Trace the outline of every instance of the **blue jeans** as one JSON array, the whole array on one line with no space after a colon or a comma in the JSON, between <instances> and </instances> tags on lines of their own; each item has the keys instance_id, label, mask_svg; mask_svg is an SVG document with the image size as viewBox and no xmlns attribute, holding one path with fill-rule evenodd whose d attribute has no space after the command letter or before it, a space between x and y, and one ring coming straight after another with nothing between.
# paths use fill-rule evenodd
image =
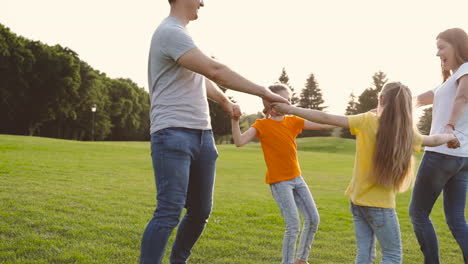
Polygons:
<instances>
[{"instance_id":1,"label":"blue jeans","mask_svg":"<svg viewBox=\"0 0 468 264\"><path fill-rule=\"evenodd\" d=\"M384 208L361 206L351 203L350 209L352 213L353 217L357 247L356 264L366 264L373 263L376 257L376 238L380 245L382 253L382 259L381 264L394 263L402 263L402 251L400 230L398 218L395 209L391 208Z\"/></svg>"},{"instance_id":2,"label":"blue jeans","mask_svg":"<svg viewBox=\"0 0 468 264\"><path fill-rule=\"evenodd\" d=\"M143 234L140 259L140 264L158 264L162 262L168 240L174 228L178 225L180 216L184 206L187 210L180 224L174 241L170 258L170 263L176 264L185 263L191 252L193 246L201 234L206 224L212 208L213 187L215 176L215 165L218 155L211 130L199 130L180 128L166 128L151 134L151 153L154 170L157 193L157 206L153 217L148 224Z\"/></svg>"},{"instance_id":3,"label":"blue jeans","mask_svg":"<svg viewBox=\"0 0 468 264\"><path fill-rule=\"evenodd\" d=\"M295 249L296 243L300 229L300 220L298 210L298 208L301 212L304 220L303 227L297 252L297 259L303 260L307 261L310 252L313 239L318 228L319 220L318 212L310 191L302 176L299 176L291 180L271 184L270 187L271 191L279 207L285 221L286 227L283 243L283 264L293 264L294 262Z\"/></svg>"},{"instance_id":4,"label":"blue jeans","mask_svg":"<svg viewBox=\"0 0 468 264\"><path fill-rule=\"evenodd\" d=\"M429 216L436 201L441 192L443 191L443 199L446 222L454 237L462 250L465 263L468 263L468 226L465 217L466 194L468 185L468 158L464 157L459 157L428 151L424 155L420 164L410 205L409 212L415 234L417 238L424 256L426 264L439 263L439 252L437 236Z\"/></svg>"}]
</instances>

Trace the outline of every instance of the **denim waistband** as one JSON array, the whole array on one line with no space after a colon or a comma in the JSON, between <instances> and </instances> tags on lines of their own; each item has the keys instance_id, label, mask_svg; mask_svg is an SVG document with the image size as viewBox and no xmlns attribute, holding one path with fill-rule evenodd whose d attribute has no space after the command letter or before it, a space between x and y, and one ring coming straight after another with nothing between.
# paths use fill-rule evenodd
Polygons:
<instances>
[{"instance_id":1,"label":"denim waistband","mask_svg":"<svg viewBox=\"0 0 468 264\"><path fill-rule=\"evenodd\" d=\"M197 129L181 127L167 127L169 128L164 128L153 133L154 134L155 134L162 131L166 130L170 130L181 131L195 134L195 133L199 134L200 133L210 133L213 131L210 129L205 130L203 129Z\"/></svg>"},{"instance_id":2,"label":"denim waistband","mask_svg":"<svg viewBox=\"0 0 468 264\"><path fill-rule=\"evenodd\" d=\"M179 130L183 131L196 132L210 132L213 130L209 129L196 129L181 127L170 127L167 129Z\"/></svg>"}]
</instances>

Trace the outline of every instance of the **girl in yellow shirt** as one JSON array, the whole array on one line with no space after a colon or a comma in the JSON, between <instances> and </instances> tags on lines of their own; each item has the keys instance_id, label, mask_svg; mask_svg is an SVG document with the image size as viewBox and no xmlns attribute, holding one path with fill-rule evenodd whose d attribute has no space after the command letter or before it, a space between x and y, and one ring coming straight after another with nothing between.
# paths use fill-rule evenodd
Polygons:
<instances>
[{"instance_id":1,"label":"girl in yellow shirt","mask_svg":"<svg viewBox=\"0 0 468 264\"><path fill-rule=\"evenodd\" d=\"M379 96L378 101L377 115L371 112L350 116L335 115L309 109L305 109L279 103L273 103L273 109L277 112L296 115L310 121L338 126L344 128L349 128L351 133L356 135L356 155L353 176L345 193L350 197L357 245L356 263L373 263L376 257L375 240L379 241L382 253L382 263L402 263L402 249L398 218L395 209L395 193L405 191L411 184L413 179L412 158L412 151L419 151L421 145L430 146L438 146L456 138L453 134L441 134L429 136L423 136L414 129L412 117L412 100L411 91L405 86L398 82L385 84Z\"/></svg>"},{"instance_id":2,"label":"girl in yellow shirt","mask_svg":"<svg viewBox=\"0 0 468 264\"><path fill-rule=\"evenodd\" d=\"M283 243L282 264L306 264L314 237L319 223L319 215L310 191L301 174L297 157L297 146L295 140L298 134L304 129L328 129L335 128L335 126L317 124L294 116L288 116L272 111L268 111L267 118L257 120L247 131L241 133L239 125L239 119L232 119L232 132L235 144L239 147L258 137L262 147L267 168L266 177L266 183L270 185L271 191L280 209L286 224L286 228ZM289 100L291 96L291 91L287 86L280 84L268 87L271 91ZM300 219L297 211L301 211L304 222L298 250L295 255L295 248L300 229Z\"/></svg>"}]
</instances>

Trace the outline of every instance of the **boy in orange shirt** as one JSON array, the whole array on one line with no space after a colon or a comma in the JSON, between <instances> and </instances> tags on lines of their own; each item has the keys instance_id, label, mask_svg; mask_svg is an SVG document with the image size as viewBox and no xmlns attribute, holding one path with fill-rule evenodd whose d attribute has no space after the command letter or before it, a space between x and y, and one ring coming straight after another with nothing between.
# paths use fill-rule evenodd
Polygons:
<instances>
[{"instance_id":1,"label":"boy in orange shirt","mask_svg":"<svg viewBox=\"0 0 468 264\"><path fill-rule=\"evenodd\" d=\"M259 119L245 132L241 133L239 125L239 119L231 119L234 144L239 148L258 136L262 147L267 168L266 177L266 183L270 185L271 192L280 209L286 224L283 245L283 264L306 264L314 237L319 223L319 215L310 191L301 174L297 156L297 146L295 140L298 134L304 129L332 129L336 126L318 124L295 116L287 116L269 110L265 119ZM268 87L271 91L289 100L291 96L291 91L287 86L279 84ZM300 230L300 221L298 209L302 212L304 222L295 263L294 261L296 241Z\"/></svg>"}]
</instances>

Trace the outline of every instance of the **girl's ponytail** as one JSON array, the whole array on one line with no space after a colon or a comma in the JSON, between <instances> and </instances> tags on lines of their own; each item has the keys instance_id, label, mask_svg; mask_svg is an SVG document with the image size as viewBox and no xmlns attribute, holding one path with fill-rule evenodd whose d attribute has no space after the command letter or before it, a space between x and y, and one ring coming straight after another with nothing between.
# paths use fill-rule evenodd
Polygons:
<instances>
[{"instance_id":1,"label":"girl's ponytail","mask_svg":"<svg viewBox=\"0 0 468 264\"><path fill-rule=\"evenodd\" d=\"M412 156L414 132L412 114L412 99L411 92L408 87L398 82L385 84L379 99L383 107L379 120L379 125L376 140L376 145L373 158L373 165L372 176L376 185L387 187L391 187L398 191L405 191L412 183L412 177L408 177L412 174L413 161Z\"/></svg>"}]
</instances>

